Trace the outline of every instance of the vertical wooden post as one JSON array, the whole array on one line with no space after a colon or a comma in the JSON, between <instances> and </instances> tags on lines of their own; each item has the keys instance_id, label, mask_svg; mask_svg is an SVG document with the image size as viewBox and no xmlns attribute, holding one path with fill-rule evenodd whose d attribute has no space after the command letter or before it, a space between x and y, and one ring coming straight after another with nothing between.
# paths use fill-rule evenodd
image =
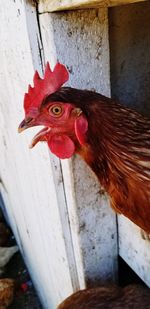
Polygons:
<instances>
[{"instance_id":1,"label":"vertical wooden post","mask_svg":"<svg viewBox=\"0 0 150 309\"><path fill-rule=\"evenodd\" d=\"M79 281L80 282L80 274L84 275L86 283L115 280L117 271L117 245L116 218L109 206L109 201L92 173L86 165L78 158L75 157L71 160L66 160L62 161L62 167L66 197L68 215L69 219L76 265ZM107 9L94 10L89 10L48 14L40 14L40 25L44 50L45 60L51 59L55 62L57 57L61 62L66 64L70 72L70 79L69 83L72 87L93 89L109 96L110 92L109 57L108 26Z\"/></svg>"}]
</instances>

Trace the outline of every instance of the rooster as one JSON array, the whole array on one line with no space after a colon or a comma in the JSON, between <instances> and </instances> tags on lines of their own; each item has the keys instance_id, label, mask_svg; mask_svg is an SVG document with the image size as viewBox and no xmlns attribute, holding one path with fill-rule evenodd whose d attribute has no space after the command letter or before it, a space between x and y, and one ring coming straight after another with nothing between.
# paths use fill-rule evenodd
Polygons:
<instances>
[{"instance_id":1,"label":"rooster","mask_svg":"<svg viewBox=\"0 0 150 309\"><path fill-rule=\"evenodd\" d=\"M46 141L51 152L61 159L69 158L76 153L80 155L92 169L109 195L112 207L117 213L122 214L139 226L148 233L150 233L150 119L144 117L137 112L123 106L113 100L98 93L86 90L81 90L62 86L68 80L69 76L68 72L64 65L57 63L53 71L47 62L44 77L42 80L37 71L34 76L34 87L29 86L28 93L25 94L24 100L25 118L21 123L19 127L19 132L31 127L39 125L45 126L33 139L30 147L34 147L39 141Z\"/></svg>"}]
</instances>

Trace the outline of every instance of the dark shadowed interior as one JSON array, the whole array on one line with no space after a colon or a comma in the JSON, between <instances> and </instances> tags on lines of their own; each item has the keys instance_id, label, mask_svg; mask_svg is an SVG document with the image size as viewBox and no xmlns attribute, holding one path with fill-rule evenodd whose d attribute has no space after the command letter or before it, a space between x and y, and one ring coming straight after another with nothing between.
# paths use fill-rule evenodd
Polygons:
<instances>
[{"instance_id":1,"label":"dark shadowed interior","mask_svg":"<svg viewBox=\"0 0 150 309\"><path fill-rule=\"evenodd\" d=\"M150 115L150 44L150 1L122 6L109 9L109 20L110 42L111 77L111 91L112 97L120 101L129 106L134 107L145 115Z\"/></svg>"}]
</instances>

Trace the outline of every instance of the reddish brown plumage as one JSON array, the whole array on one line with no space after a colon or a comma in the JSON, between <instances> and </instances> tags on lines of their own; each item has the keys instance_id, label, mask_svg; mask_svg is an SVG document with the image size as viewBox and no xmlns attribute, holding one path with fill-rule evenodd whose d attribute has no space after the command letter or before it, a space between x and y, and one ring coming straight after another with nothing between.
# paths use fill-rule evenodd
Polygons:
<instances>
[{"instance_id":1,"label":"reddish brown plumage","mask_svg":"<svg viewBox=\"0 0 150 309\"><path fill-rule=\"evenodd\" d=\"M64 300L56 309L123 309L121 308L128 309L132 308L135 309L146 309L150 308L150 292L148 288L142 286L134 285L129 285L128 287L122 288L116 286L108 287L102 287L83 290L77 292L73 294Z\"/></svg>"},{"instance_id":2,"label":"reddish brown plumage","mask_svg":"<svg viewBox=\"0 0 150 309\"><path fill-rule=\"evenodd\" d=\"M81 109L85 115L88 121L87 143L83 146L79 146L76 150L90 166L97 176L100 182L104 186L110 197L112 207L119 213L123 214L146 231L150 233L150 120L141 116L136 112L124 107L110 99L99 94L88 91L80 90L69 88L62 88L47 98L46 104L51 101L70 102Z\"/></svg>"},{"instance_id":3,"label":"reddish brown plumage","mask_svg":"<svg viewBox=\"0 0 150 309\"><path fill-rule=\"evenodd\" d=\"M32 90L32 94L38 93L33 102L32 97L28 93L29 102L27 101L28 112L25 119L20 125L19 130L22 131L23 129L37 125L44 125L45 127L34 139L32 143L32 147L39 141L46 141L51 151L60 158L69 158L76 152L83 158L96 174L100 182L108 193L110 197L112 208L119 213L123 214L150 234L150 119L145 118L136 112L124 107L110 99L97 93L85 90L81 90L70 88L57 88L68 78L68 74L64 66L59 64L53 72L49 69L50 79L46 73L44 78L47 81L42 81L44 97L42 95L42 102L40 102L41 94L39 94L39 79L36 74L34 88L38 88ZM55 73L58 66L64 72L57 83L58 74ZM48 88L48 80L51 84ZM53 82L52 76L55 77Z\"/></svg>"}]
</instances>

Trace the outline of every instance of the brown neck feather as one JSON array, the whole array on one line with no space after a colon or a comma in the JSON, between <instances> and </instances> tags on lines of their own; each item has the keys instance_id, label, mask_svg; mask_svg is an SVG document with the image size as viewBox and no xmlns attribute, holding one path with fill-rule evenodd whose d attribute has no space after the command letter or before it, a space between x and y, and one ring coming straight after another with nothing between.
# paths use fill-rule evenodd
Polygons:
<instances>
[{"instance_id":1,"label":"brown neck feather","mask_svg":"<svg viewBox=\"0 0 150 309\"><path fill-rule=\"evenodd\" d=\"M109 194L112 207L118 212L122 213L148 232L150 232L150 160L150 120L144 118L137 113L113 103L111 105L106 103L98 104L94 103L91 107L91 112L88 119L89 123L89 129L87 139L87 153L85 150L81 154L85 160L90 166L97 176L100 182Z\"/></svg>"},{"instance_id":2,"label":"brown neck feather","mask_svg":"<svg viewBox=\"0 0 150 309\"><path fill-rule=\"evenodd\" d=\"M43 105L50 101L58 101L71 103L82 109L84 114L87 118L89 127L87 135L87 144L77 151L94 171L100 182L105 188L111 199L111 205L118 212L122 213L146 231L150 233L150 119L144 118L136 112L124 107L110 99L100 94L89 91L62 87L55 93L49 96Z\"/></svg>"}]
</instances>

